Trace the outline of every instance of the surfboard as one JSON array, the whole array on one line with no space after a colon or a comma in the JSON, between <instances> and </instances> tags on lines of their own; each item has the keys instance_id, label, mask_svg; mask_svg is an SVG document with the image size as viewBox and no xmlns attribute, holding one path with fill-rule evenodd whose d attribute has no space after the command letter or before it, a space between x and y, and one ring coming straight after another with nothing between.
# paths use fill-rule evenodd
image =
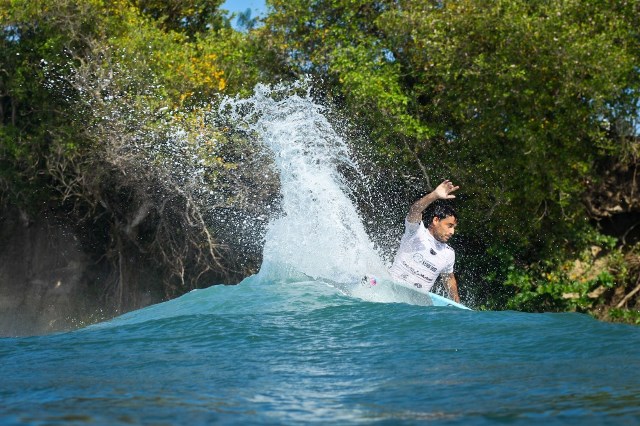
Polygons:
<instances>
[{"instance_id":1,"label":"surfboard","mask_svg":"<svg viewBox=\"0 0 640 426\"><path fill-rule=\"evenodd\" d=\"M366 276L361 280L361 285L371 288L377 287L379 288L383 287L390 290L398 299L413 304L425 306L449 306L466 310L472 310L471 308L440 295L423 290L408 283L398 282L387 280L381 280L372 276Z\"/></svg>"}]
</instances>

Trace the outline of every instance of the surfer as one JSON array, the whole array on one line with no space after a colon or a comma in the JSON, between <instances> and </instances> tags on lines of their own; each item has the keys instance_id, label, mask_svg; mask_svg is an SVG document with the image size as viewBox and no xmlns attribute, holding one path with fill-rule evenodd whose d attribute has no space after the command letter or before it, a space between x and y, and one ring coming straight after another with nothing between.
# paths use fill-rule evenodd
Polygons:
<instances>
[{"instance_id":1,"label":"surfer","mask_svg":"<svg viewBox=\"0 0 640 426\"><path fill-rule=\"evenodd\" d=\"M446 243L454 233L457 222L457 215L455 211L450 205L438 201L456 198L452 193L458 189L451 181L445 180L434 190L417 201L410 207L409 212L405 220L405 231L393 263L389 271L394 280L408 283L425 291L430 291L439 275L443 275L451 297L455 302L460 302L454 270L455 256L454 250ZM426 228L423 221L423 212L431 205L426 218L428 226Z\"/></svg>"}]
</instances>

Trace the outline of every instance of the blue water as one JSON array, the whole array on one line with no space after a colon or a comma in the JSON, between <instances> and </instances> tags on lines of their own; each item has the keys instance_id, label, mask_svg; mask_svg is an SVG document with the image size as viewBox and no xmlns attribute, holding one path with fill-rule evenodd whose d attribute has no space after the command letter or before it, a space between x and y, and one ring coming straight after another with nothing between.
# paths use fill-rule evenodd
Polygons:
<instances>
[{"instance_id":1,"label":"blue water","mask_svg":"<svg viewBox=\"0 0 640 426\"><path fill-rule=\"evenodd\" d=\"M640 420L640 328L599 322L585 315L466 311L450 307L428 307L399 303L378 303L350 297L323 282L277 282L251 277L237 286L215 286L78 331L39 337L1 339L0 360L2 367L0 424L304 424L308 423L453 424L638 424Z\"/></svg>"},{"instance_id":2,"label":"blue water","mask_svg":"<svg viewBox=\"0 0 640 426\"><path fill-rule=\"evenodd\" d=\"M36 337L0 339L0 424L67 425L83 424L102 425L134 424L173 425L236 424L497 424L640 424L640 327L603 323L580 314L536 314L470 311L449 307L421 306L406 294L385 288L388 261L370 240L353 201L353 190L338 170L348 168L358 175L347 144L338 136L312 97L281 87L258 86L252 98L222 103L232 118L271 151L280 177L281 197L278 214L270 220L265 237L261 272L236 286L214 286L74 332ZM366 287L357 282L367 272L381 278L379 286Z\"/></svg>"}]
</instances>

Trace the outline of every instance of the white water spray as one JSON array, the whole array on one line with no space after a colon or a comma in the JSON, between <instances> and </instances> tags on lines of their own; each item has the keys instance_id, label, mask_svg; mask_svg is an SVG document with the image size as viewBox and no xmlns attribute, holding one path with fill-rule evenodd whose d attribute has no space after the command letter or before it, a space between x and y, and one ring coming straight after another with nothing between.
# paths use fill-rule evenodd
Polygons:
<instances>
[{"instance_id":1,"label":"white water spray","mask_svg":"<svg viewBox=\"0 0 640 426\"><path fill-rule=\"evenodd\" d=\"M252 98L227 100L222 103L221 110L231 114L233 120L258 134L266 146L272 151L280 177L283 214L270 222L267 232L260 275L283 278L283 273L292 278L301 273L315 279L324 279L339 282L348 282L368 274L387 276L386 268L364 228L358 212L349 196L350 189L338 170L342 167L357 168L350 157L346 143L335 131L322 112L323 108L314 102L308 92L304 95L291 94L291 87L258 85Z\"/></svg>"}]
</instances>

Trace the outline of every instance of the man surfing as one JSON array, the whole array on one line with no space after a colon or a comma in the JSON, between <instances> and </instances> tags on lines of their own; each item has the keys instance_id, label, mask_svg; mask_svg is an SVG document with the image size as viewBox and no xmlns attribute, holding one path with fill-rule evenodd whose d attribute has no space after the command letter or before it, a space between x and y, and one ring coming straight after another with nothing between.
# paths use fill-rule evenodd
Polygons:
<instances>
[{"instance_id":1,"label":"man surfing","mask_svg":"<svg viewBox=\"0 0 640 426\"><path fill-rule=\"evenodd\" d=\"M456 302L460 302L456 279L454 275L455 251L446 243L454 233L457 222L457 216L455 211L451 206L441 203L434 204L427 217L427 227L425 227L422 217L424 210L438 200L448 200L456 197L452 193L458 189L451 181L445 180L434 190L417 201L410 207L409 212L405 220L405 231L393 263L389 271L394 281L404 282L428 292L432 288L437 278L441 275L447 276L445 281L452 299Z\"/></svg>"}]
</instances>

